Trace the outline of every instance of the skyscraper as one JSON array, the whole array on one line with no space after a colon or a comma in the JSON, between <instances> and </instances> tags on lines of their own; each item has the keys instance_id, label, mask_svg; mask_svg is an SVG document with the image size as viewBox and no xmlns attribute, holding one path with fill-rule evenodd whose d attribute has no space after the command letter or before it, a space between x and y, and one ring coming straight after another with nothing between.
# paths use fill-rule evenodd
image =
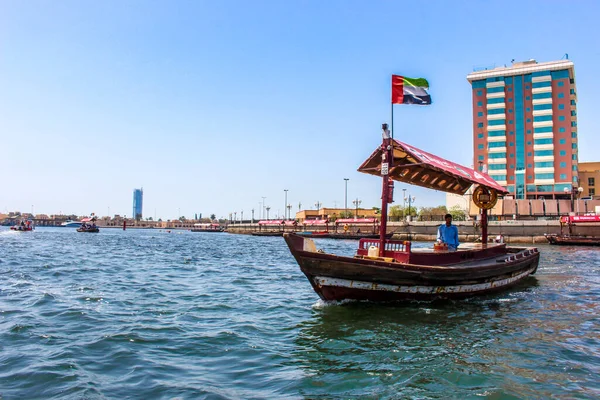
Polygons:
<instances>
[{"instance_id":1,"label":"skyscraper","mask_svg":"<svg viewBox=\"0 0 600 400\"><path fill-rule=\"evenodd\" d=\"M474 167L484 170L518 199L533 198L569 198L573 187L578 187L578 154L576 104L577 100L574 73L574 64L568 60L539 63L533 60L515 63L510 66L472 72L466 78L472 84Z\"/></svg>"},{"instance_id":2,"label":"skyscraper","mask_svg":"<svg viewBox=\"0 0 600 400\"><path fill-rule=\"evenodd\" d=\"M143 219L142 218L143 196L143 188L139 189L134 189L133 192L133 209L132 216L137 220Z\"/></svg>"}]
</instances>

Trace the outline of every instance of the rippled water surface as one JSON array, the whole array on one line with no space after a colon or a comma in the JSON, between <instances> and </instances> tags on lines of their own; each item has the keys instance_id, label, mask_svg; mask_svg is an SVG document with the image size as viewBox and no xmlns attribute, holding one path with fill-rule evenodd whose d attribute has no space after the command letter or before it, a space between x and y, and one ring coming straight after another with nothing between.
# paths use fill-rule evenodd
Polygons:
<instances>
[{"instance_id":1,"label":"rippled water surface","mask_svg":"<svg viewBox=\"0 0 600 400\"><path fill-rule=\"evenodd\" d=\"M393 304L354 302L327 305L318 299L281 238L204 233L104 229L98 234L82 234L68 228L40 228L30 233L12 232L0 227L0 399L102 398L177 399L454 398L600 398L600 253L592 248L555 248L540 246L542 257L538 273L525 284L495 296L452 302ZM352 254L357 242L322 240L316 244L327 251Z\"/></svg>"}]
</instances>

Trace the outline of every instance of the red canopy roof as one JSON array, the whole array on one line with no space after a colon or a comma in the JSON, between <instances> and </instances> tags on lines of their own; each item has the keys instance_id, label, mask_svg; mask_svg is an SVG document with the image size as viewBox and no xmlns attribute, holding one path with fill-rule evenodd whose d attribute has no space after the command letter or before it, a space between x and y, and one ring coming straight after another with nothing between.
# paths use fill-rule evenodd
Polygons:
<instances>
[{"instance_id":1,"label":"red canopy roof","mask_svg":"<svg viewBox=\"0 0 600 400\"><path fill-rule=\"evenodd\" d=\"M261 220L257 223L260 225L280 225L284 223L284 221L282 220Z\"/></svg>"},{"instance_id":2,"label":"red canopy roof","mask_svg":"<svg viewBox=\"0 0 600 400\"><path fill-rule=\"evenodd\" d=\"M337 224L373 224L378 221L377 219L373 218L367 218L359 219L348 218L344 219L338 219L334 222Z\"/></svg>"},{"instance_id":3,"label":"red canopy roof","mask_svg":"<svg viewBox=\"0 0 600 400\"><path fill-rule=\"evenodd\" d=\"M486 174L444 159L397 140L393 140L393 158L389 172L390 179L432 189L463 195L473 184L481 185L487 188L496 190L500 194L508 194L507 190ZM380 145L365 162L359 167L358 171L374 175L381 176L381 161L382 149Z\"/></svg>"},{"instance_id":4,"label":"red canopy roof","mask_svg":"<svg viewBox=\"0 0 600 400\"><path fill-rule=\"evenodd\" d=\"M318 219L310 220L304 220L303 224L306 225L326 225L330 222L328 220L324 220Z\"/></svg>"}]
</instances>

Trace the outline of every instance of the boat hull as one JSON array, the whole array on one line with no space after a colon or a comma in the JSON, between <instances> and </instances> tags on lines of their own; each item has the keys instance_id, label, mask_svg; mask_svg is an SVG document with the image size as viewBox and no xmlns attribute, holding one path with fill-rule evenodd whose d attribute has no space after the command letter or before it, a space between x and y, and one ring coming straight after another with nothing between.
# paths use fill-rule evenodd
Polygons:
<instances>
[{"instance_id":1,"label":"boat hull","mask_svg":"<svg viewBox=\"0 0 600 400\"><path fill-rule=\"evenodd\" d=\"M600 246L600 237L586 236L574 236L552 235L546 235L546 238L551 245L581 246Z\"/></svg>"},{"instance_id":2,"label":"boat hull","mask_svg":"<svg viewBox=\"0 0 600 400\"><path fill-rule=\"evenodd\" d=\"M445 266L405 264L397 262L333 255L315 251L306 251L311 246L304 246L304 238L287 233L284 237L292 253L317 294L325 301L337 301L349 299L379 301L455 299L488 294L503 290L517 284L536 272L539 261L539 253L536 248L507 249L505 256L497 254L490 258Z\"/></svg>"},{"instance_id":3,"label":"boat hull","mask_svg":"<svg viewBox=\"0 0 600 400\"><path fill-rule=\"evenodd\" d=\"M86 229L82 228L78 228L77 231L78 232L93 233L97 233L99 232L99 228L92 228Z\"/></svg>"},{"instance_id":4,"label":"boat hull","mask_svg":"<svg viewBox=\"0 0 600 400\"><path fill-rule=\"evenodd\" d=\"M25 232L26 231L33 231L33 229L32 227L26 228L28 227L11 226L10 229L10 230L17 231Z\"/></svg>"}]
</instances>

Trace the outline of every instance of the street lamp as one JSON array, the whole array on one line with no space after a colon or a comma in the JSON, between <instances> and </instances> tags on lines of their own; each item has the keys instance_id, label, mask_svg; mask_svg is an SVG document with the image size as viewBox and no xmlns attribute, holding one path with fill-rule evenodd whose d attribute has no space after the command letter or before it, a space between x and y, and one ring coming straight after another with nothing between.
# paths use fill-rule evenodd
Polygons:
<instances>
[{"instance_id":1,"label":"street lamp","mask_svg":"<svg viewBox=\"0 0 600 400\"><path fill-rule=\"evenodd\" d=\"M287 205L288 215L289 219L291 219L291 211L292 205L290 204Z\"/></svg>"},{"instance_id":2,"label":"street lamp","mask_svg":"<svg viewBox=\"0 0 600 400\"><path fill-rule=\"evenodd\" d=\"M251 211L252 213L252 219L251 223L254 223L254 211L255 211L253 207Z\"/></svg>"},{"instance_id":3,"label":"street lamp","mask_svg":"<svg viewBox=\"0 0 600 400\"><path fill-rule=\"evenodd\" d=\"M408 189L404 188L403 189L403 219L407 219L405 218L406 216L406 190Z\"/></svg>"},{"instance_id":4,"label":"street lamp","mask_svg":"<svg viewBox=\"0 0 600 400\"><path fill-rule=\"evenodd\" d=\"M267 220L269 220L269 212L271 208L272 207L268 206L266 208L266 212Z\"/></svg>"},{"instance_id":5,"label":"street lamp","mask_svg":"<svg viewBox=\"0 0 600 400\"><path fill-rule=\"evenodd\" d=\"M264 214L265 202L266 197L263 196L262 198L263 202L262 200L261 213L261 219L264 218Z\"/></svg>"},{"instance_id":6,"label":"street lamp","mask_svg":"<svg viewBox=\"0 0 600 400\"><path fill-rule=\"evenodd\" d=\"M358 218L358 209L359 205L363 202L357 198L355 198L357 199L353 201L353 203L355 206L356 210L355 214L355 218Z\"/></svg>"},{"instance_id":7,"label":"street lamp","mask_svg":"<svg viewBox=\"0 0 600 400\"><path fill-rule=\"evenodd\" d=\"M243 223L243 209L241 212L241 218L240 223Z\"/></svg>"},{"instance_id":8,"label":"street lamp","mask_svg":"<svg viewBox=\"0 0 600 400\"><path fill-rule=\"evenodd\" d=\"M344 178L345 184L345 218L347 218L348 211L347 208L347 186L349 178Z\"/></svg>"},{"instance_id":9,"label":"street lamp","mask_svg":"<svg viewBox=\"0 0 600 400\"><path fill-rule=\"evenodd\" d=\"M284 217L284 221L285 220L287 219L287 215L285 210L286 210L287 204L287 197L288 189L284 189L285 195L284 210L284 214L286 214Z\"/></svg>"},{"instance_id":10,"label":"street lamp","mask_svg":"<svg viewBox=\"0 0 600 400\"><path fill-rule=\"evenodd\" d=\"M584 189L582 187L578 187L572 186L571 189L567 188L564 188L564 192L567 194L571 193L570 194L571 206L571 213L575 212L574 201L576 198L580 196ZM579 213L578 204L577 205L577 214Z\"/></svg>"}]
</instances>

